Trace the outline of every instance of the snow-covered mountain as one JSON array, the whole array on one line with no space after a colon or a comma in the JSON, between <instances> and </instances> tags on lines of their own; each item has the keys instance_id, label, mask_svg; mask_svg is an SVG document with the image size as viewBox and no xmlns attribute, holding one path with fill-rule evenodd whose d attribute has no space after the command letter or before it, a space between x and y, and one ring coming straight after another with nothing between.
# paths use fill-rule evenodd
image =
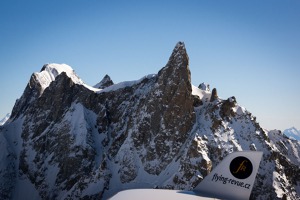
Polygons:
<instances>
[{"instance_id":1,"label":"snow-covered mountain","mask_svg":"<svg viewBox=\"0 0 300 200\"><path fill-rule=\"evenodd\" d=\"M180 41L175 47L166 66L156 74L145 76L139 80L105 85L101 84L98 89L85 84L68 65L46 64L41 71L32 75L22 95L15 104L9 122L0 127L0 199L107 199L122 189L137 188L149 188L192 189L229 153L242 150L263 151L264 153L252 194L251 199L300 199L300 142L286 137L279 131L270 131L263 129L248 110L238 104L236 98L220 99L215 88L211 92L207 84L200 84L199 88L192 85L189 67L189 60L184 44Z\"/></svg>"},{"instance_id":2,"label":"snow-covered mountain","mask_svg":"<svg viewBox=\"0 0 300 200\"><path fill-rule=\"evenodd\" d=\"M300 141L300 130L298 130L294 127L287 129L282 132L288 137L292 139L294 139Z\"/></svg>"},{"instance_id":3,"label":"snow-covered mountain","mask_svg":"<svg viewBox=\"0 0 300 200\"><path fill-rule=\"evenodd\" d=\"M6 116L2 119L0 121L0 125L1 127L4 123L5 125L5 122L9 119L10 115L10 113L6 114Z\"/></svg>"}]
</instances>

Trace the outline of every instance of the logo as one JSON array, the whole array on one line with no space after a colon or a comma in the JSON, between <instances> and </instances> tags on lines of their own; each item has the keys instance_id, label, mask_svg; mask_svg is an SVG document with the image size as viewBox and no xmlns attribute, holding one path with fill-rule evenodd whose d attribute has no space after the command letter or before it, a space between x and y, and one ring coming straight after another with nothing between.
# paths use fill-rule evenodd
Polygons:
<instances>
[{"instance_id":1,"label":"logo","mask_svg":"<svg viewBox=\"0 0 300 200\"><path fill-rule=\"evenodd\" d=\"M253 169L253 166L251 162L248 158L240 156L233 159L230 164L230 171L232 175L236 178L241 179L245 179L249 177L252 173Z\"/></svg>"}]
</instances>

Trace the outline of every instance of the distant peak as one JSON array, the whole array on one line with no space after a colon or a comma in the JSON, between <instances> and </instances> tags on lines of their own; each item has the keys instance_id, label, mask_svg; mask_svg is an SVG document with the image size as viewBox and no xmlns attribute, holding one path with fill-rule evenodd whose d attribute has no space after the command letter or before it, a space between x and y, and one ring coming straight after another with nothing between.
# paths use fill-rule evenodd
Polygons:
<instances>
[{"instance_id":1,"label":"distant peak","mask_svg":"<svg viewBox=\"0 0 300 200\"><path fill-rule=\"evenodd\" d=\"M204 83L202 83L197 87L202 90L207 91L209 92L210 90L210 85L203 82Z\"/></svg>"},{"instance_id":2,"label":"distant peak","mask_svg":"<svg viewBox=\"0 0 300 200\"><path fill-rule=\"evenodd\" d=\"M103 89L114 84L109 75L106 74L102 80L94 86L94 88Z\"/></svg>"},{"instance_id":3,"label":"distant peak","mask_svg":"<svg viewBox=\"0 0 300 200\"><path fill-rule=\"evenodd\" d=\"M292 127L290 128L283 131L283 132L287 137L298 140L300 141L300 130L296 129L298 128Z\"/></svg>"},{"instance_id":4,"label":"distant peak","mask_svg":"<svg viewBox=\"0 0 300 200\"><path fill-rule=\"evenodd\" d=\"M290 128L284 130L291 131L297 131L299 130L295 127L293 126Z\"/></svg>"}]
</instances>

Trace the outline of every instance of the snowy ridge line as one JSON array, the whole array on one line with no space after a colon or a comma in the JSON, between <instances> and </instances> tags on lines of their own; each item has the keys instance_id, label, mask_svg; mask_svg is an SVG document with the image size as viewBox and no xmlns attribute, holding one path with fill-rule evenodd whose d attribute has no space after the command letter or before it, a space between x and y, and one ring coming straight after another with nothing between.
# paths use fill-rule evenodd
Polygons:
<instances>
[{"instance_id":1,"label":"snowy ridge line","mask_svg":"<svg viewBox=\"0 0 300 200\"><path fill-rule=\"evenodd\" d=\"M97 93L107 92L114 91L121 89L121 88L130 87L137 84L141 83L142 81L146 79L150 79L153 78L157 76L157 74L150 74L145 76L140 79L132 81L126 81L115 84L103 89L100 89Z\"/></svg>"},{"instance_id":2,"label":"snowy ridge line","mask_svg":"<svg viewBox=\"0 0 300 200\"><path fill-rule=\"evenodd\" d=\"M62 64L52 63L50 64L45 64L40 72L38 72L34 73L34 74L41 85L42 89L42 92L49 86L51 82L55 80L56 77L63 72L65 72L69 78L71 78L74 83L80 85L82 85L88 89L97 93L115 91L122 88L129 87L130 87L141 82L145 79L150 79L157 76L157 74L150 74L143 77L137 80L131 81L126 81L115 84L103 89L99 89L95 87L86 84L75 72L69 65L65 64Z\"/></svg>"}]
</instances>

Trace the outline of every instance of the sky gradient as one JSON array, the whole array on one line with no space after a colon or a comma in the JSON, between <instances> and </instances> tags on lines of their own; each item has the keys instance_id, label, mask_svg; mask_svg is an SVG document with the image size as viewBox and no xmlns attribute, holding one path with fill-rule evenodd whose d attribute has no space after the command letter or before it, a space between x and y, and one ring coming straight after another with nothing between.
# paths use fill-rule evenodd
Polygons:
<instances>
[{"instance_id":1,"label":"sky gradient","mask_svg":"<svg viewBox=\"0 0 300 200\"><path fill-rule=\"evenodd\" d=\"M245 1L238 0L218 1L191 0L187 1L135 1L57 0L29 1L4 0L0 2L0 90L1 94L0 103L0 118L4 117L7 113L11 111L16 99L21 96L32 73L39 71L45 63L65 63L71 66L82 79L89 85L96 85L107 73L115 83L138 79L148 74L156 73L166 64L173 49L178 41L184 41L190 60L190 67L193 85L197 86L203 82L209 83L211 88L217 88L219 97L226 99L231 96L235 96L238 103L254 114L263 128L283 130L294 126L300 130L300 89L300 1L294 0L281 1L283 0Z\"/></svg>"}]
</instances>

